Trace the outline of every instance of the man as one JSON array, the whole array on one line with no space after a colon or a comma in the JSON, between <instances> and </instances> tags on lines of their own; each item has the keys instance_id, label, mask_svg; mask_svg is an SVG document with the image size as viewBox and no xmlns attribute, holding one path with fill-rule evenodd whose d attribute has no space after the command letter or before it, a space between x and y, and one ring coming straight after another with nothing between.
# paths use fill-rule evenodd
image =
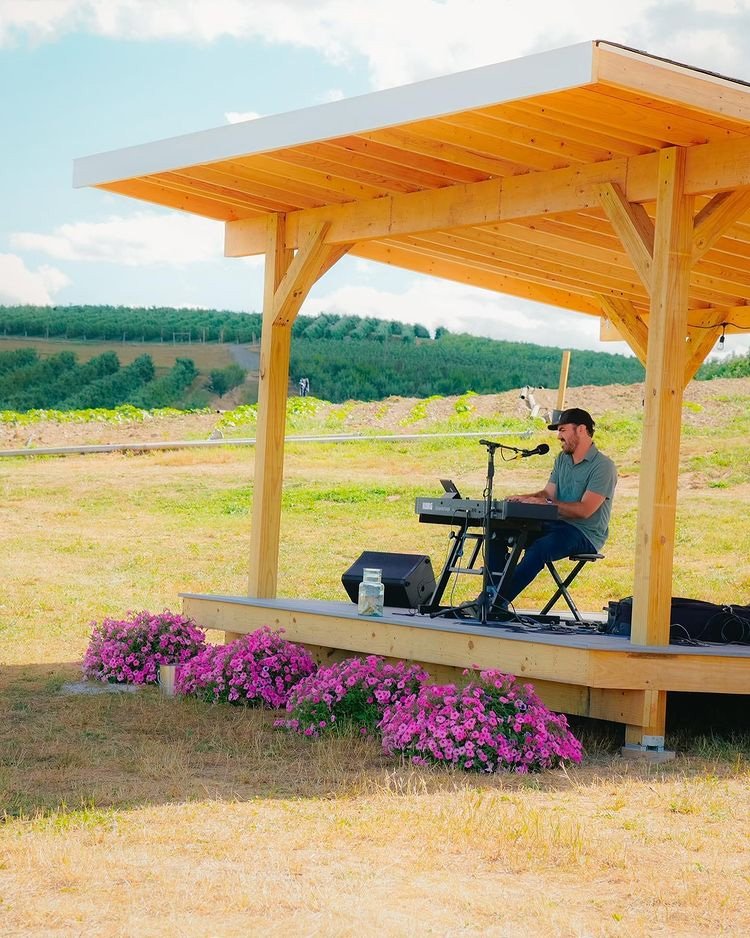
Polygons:
<instances>
[{"instance_id":1,"label":"man","mask_svg":"<svg viewBox=\"0 0 750 938\"><path fill-rule=\"evenodd\" d=\"M564 410L557 422L547 427L556 432L561 445L561 451L556 458L549 480L542 490L529 494L510 496L510 500L539 504L553 504L557 507L560 520L544 522L542 534L527 548L502 596L497 597L495 607L504 608L532 582L549 560L557 560L575 553L597 553L607 540L613 496L617 480L617 471L613 461L600 452L592 441L596 425L588 411L578 408ZM496 573L504 567L506 547L502 540L490 542L488 561L492 571Z\"/></svg>"}]
</instances>

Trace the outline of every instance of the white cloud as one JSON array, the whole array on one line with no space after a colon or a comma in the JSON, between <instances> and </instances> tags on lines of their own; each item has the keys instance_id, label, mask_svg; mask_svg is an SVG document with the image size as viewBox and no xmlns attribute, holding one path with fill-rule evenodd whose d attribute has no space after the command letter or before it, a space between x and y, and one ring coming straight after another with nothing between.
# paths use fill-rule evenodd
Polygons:
<instances>
[{"instance_id":1,"label":"white cloud","mask_svg":"<svg viewBox=\"0 0 750 938\"><path fill-rule=\"evenodd\" d=\"M318 97L321 103L326 103L341 100L345 97L343 90L339 88L330 88Z\"/></svg>"},{"instance_id":2,"label":"white cloud","mask_svg":"<svg viewBox=\"0 0 750 938\"><path fill-rule=\"evenodd\" d=\"M70 282L68 277L56 267L42 266L33 271L28 268L22 258L14 254L0 254L0 302L14 304L48 305L52 303L52 296Z\"/></svg>"},{"instance_id":3,"label":"white cloud","mask_svg":"<svg viewBox=\"0 0 750 938\"><path fill-rule=\"evenodd\" d=\"M666 3L655 0L633 0L620 4L578 0L572 16L570 4L543 0L522 4L484 0L386 0L376 4L354 3L349 0L210 0L159 0L7 0L0 7L0 45L27 35L43 41L79 29L102 37L143 41L163 39L209 42L225 36L314 49L329 61L338 64L365 59L374 87L383 87L494 62L569 43L598 37L649 48L651 52L682 58L694 51L713 55L723 47L722 68L746 65L747 49L749 0L688 0ZM721 31L720 43L709 34Z\"/></svg>"},{"instance_id":4,"label":"white cloud","mask_svg":"<svg viewBox=\"0 0 750 938\"><path fill-rule=\"evenodd\" d=\"M75 222L62 225L49 234L26 232L14 233L10 238L11 246L16 249L37 251L59 259L85 261L106 261L130 267L159 265L181 267L196 263L215 261L223 256L223 226L218 222L177 213L163 214L142 210L126 217L116 215L103 222Z\"/></svg>"},{"instance_id":5,"label":"white cloud","mask_svg":"<svg viewBox=\"0 0 750 938\"><path fill-rule=\"evenodd\" d=\"M226 121L231 124L252 120L254 120L262 116L262 115L255 111L239 112L231 111L229 112L225 112L224 116Z\"/></svg>"},{"instance_id":6,"label":"white cloud","mask_svg":"<svg viewBox=\"0 0 750 938\"><path fill-rule=\"evenodd\" d=\"M512 341L522 341L573 348L626 352L625 343L600 343L598 318L553 309L465 285L425 277L414 281L401 293L383 291L370 286L345 286L322 295L312 295L306 300L302 312L309 315L327 312L350 314L424 325L432 332L440 325L452 331Z\"/></svg>"}]
</instances>

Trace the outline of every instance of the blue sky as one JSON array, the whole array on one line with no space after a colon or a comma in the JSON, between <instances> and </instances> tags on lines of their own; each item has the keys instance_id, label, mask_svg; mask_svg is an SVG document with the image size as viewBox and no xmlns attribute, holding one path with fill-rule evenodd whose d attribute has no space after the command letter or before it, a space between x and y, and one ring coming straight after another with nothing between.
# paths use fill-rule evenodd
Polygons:
<instances>
[{"instance_id":1,"label":"blue sky","mask_svg":"<svg viewBox=\"0 0 750 938\"><path fill-rule=\"evenodd\" d=\"M286 111L594 38L604 38L750 80L750 0L712 0L551 3L484 0L382 0L377 4L348 0L277 0L273 3L235 0L0 0L0 125L3 129L0 231L0 303L91 303L204 306L259 311L262 301L261 260L222 258L223 226L93 190L73 190L71 184L72 158L221 125L231 120ZM598 323L587 316L553 314L540 305L346 258L316 285L302 312L328 310L443 325L483 335L615 351L623 346L598 343ZM731 336L727 348L738 350L748 342Z\"/></svg>"}]
</instances>

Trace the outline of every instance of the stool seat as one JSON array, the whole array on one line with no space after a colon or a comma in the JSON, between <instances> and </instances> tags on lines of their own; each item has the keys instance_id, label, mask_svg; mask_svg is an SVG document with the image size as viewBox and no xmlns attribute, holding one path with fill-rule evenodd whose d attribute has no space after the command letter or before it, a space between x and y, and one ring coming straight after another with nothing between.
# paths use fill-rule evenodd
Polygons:
<instances>
[{"instance_id":1,"label":"stool seat","mask_svg":"<svg viewBox=\"0 0 750 938\"><path fill-rule=\"evenodd\" d=\"M576 605L568 590L570 585L584 566L588 563L603 559L605 555L597 553L578 553L569 555L568 559L576 564L564 580L563 580L551 560L546 565L556 584L556 591L541 611L540 615L546 615L562 595L577 622L583 621Z\"/></svg>"}]
</instances>

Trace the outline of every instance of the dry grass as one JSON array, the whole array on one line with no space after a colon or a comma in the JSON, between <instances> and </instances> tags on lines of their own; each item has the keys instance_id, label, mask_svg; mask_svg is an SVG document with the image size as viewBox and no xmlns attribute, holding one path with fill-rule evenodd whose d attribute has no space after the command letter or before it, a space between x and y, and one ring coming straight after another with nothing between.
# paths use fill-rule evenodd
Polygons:
<instances>
[{"instance_id":1,"label":"dry grass","mask_svg":"<svg viewBox=\"0 0 750 938\"><path fill-rule=\"evenodd\" d=\"M3 935L213 935L248 934L353 935L742 935L750 930L750 860L746 841L750 815L750 751L746 739L682 737L680 759L657 770L624 764L614 755L619 737L580 724L589 752L583 767L529 778L473 778L445 771L419 770L383 758L375 742L344 737L312 742L273 731L271 714L164 699L155 691L91 697L60 695L60 685L76 679L91 620L130 609L176 607L178 591L242 592L245 585L253 454L244 449L3 462L0 466L0 637L0 800L6 820L0 827L0 927ZM471 496L480 494L484 452L472 442L289 447L281 558L281 594L342 597L339 574L363 548L425 551L440 559L445 548L445 530L416 524L412 496L432 490L448 469ZM747 495L745 483L709 490L716 463L684 468L675 592L746 597L749 586L747 525L736 503ZM615 533L600 571L582 580L575 594L588 607L629 592L638 477L626 474L617 496ZM732 413L719 434L696 426L687 452L730 452ZM500 467L498 483L505 491L532 486L541 470L531 460ZM633 444L625 432L602 443L623 464Z\"/></svg>"},{"instance_id":2,"label":"dry grass","mask_svg":"<svg viewBox=\"0 0 750 938\"><path fill-rule=\"evenodd\" d=\"M711 761L687 757L658 771L625 766L609 756L589 757L586 767L527 779L508 777L476 779L445 771L414 770L382 758L375 742L347 737L312 742L273 731L271 714L164 699L153 689L134 696L60 697L53 679L73 675L59 667L21 669L5 677L11 719L4 738L3 800L13 812L0 833L0 916L4 934L217 935L297 932L304 935L394 934L591 935L743 934L750 925L750 881L747 850L749 764L743 755Z\"/></svg>"}]
</instances>

